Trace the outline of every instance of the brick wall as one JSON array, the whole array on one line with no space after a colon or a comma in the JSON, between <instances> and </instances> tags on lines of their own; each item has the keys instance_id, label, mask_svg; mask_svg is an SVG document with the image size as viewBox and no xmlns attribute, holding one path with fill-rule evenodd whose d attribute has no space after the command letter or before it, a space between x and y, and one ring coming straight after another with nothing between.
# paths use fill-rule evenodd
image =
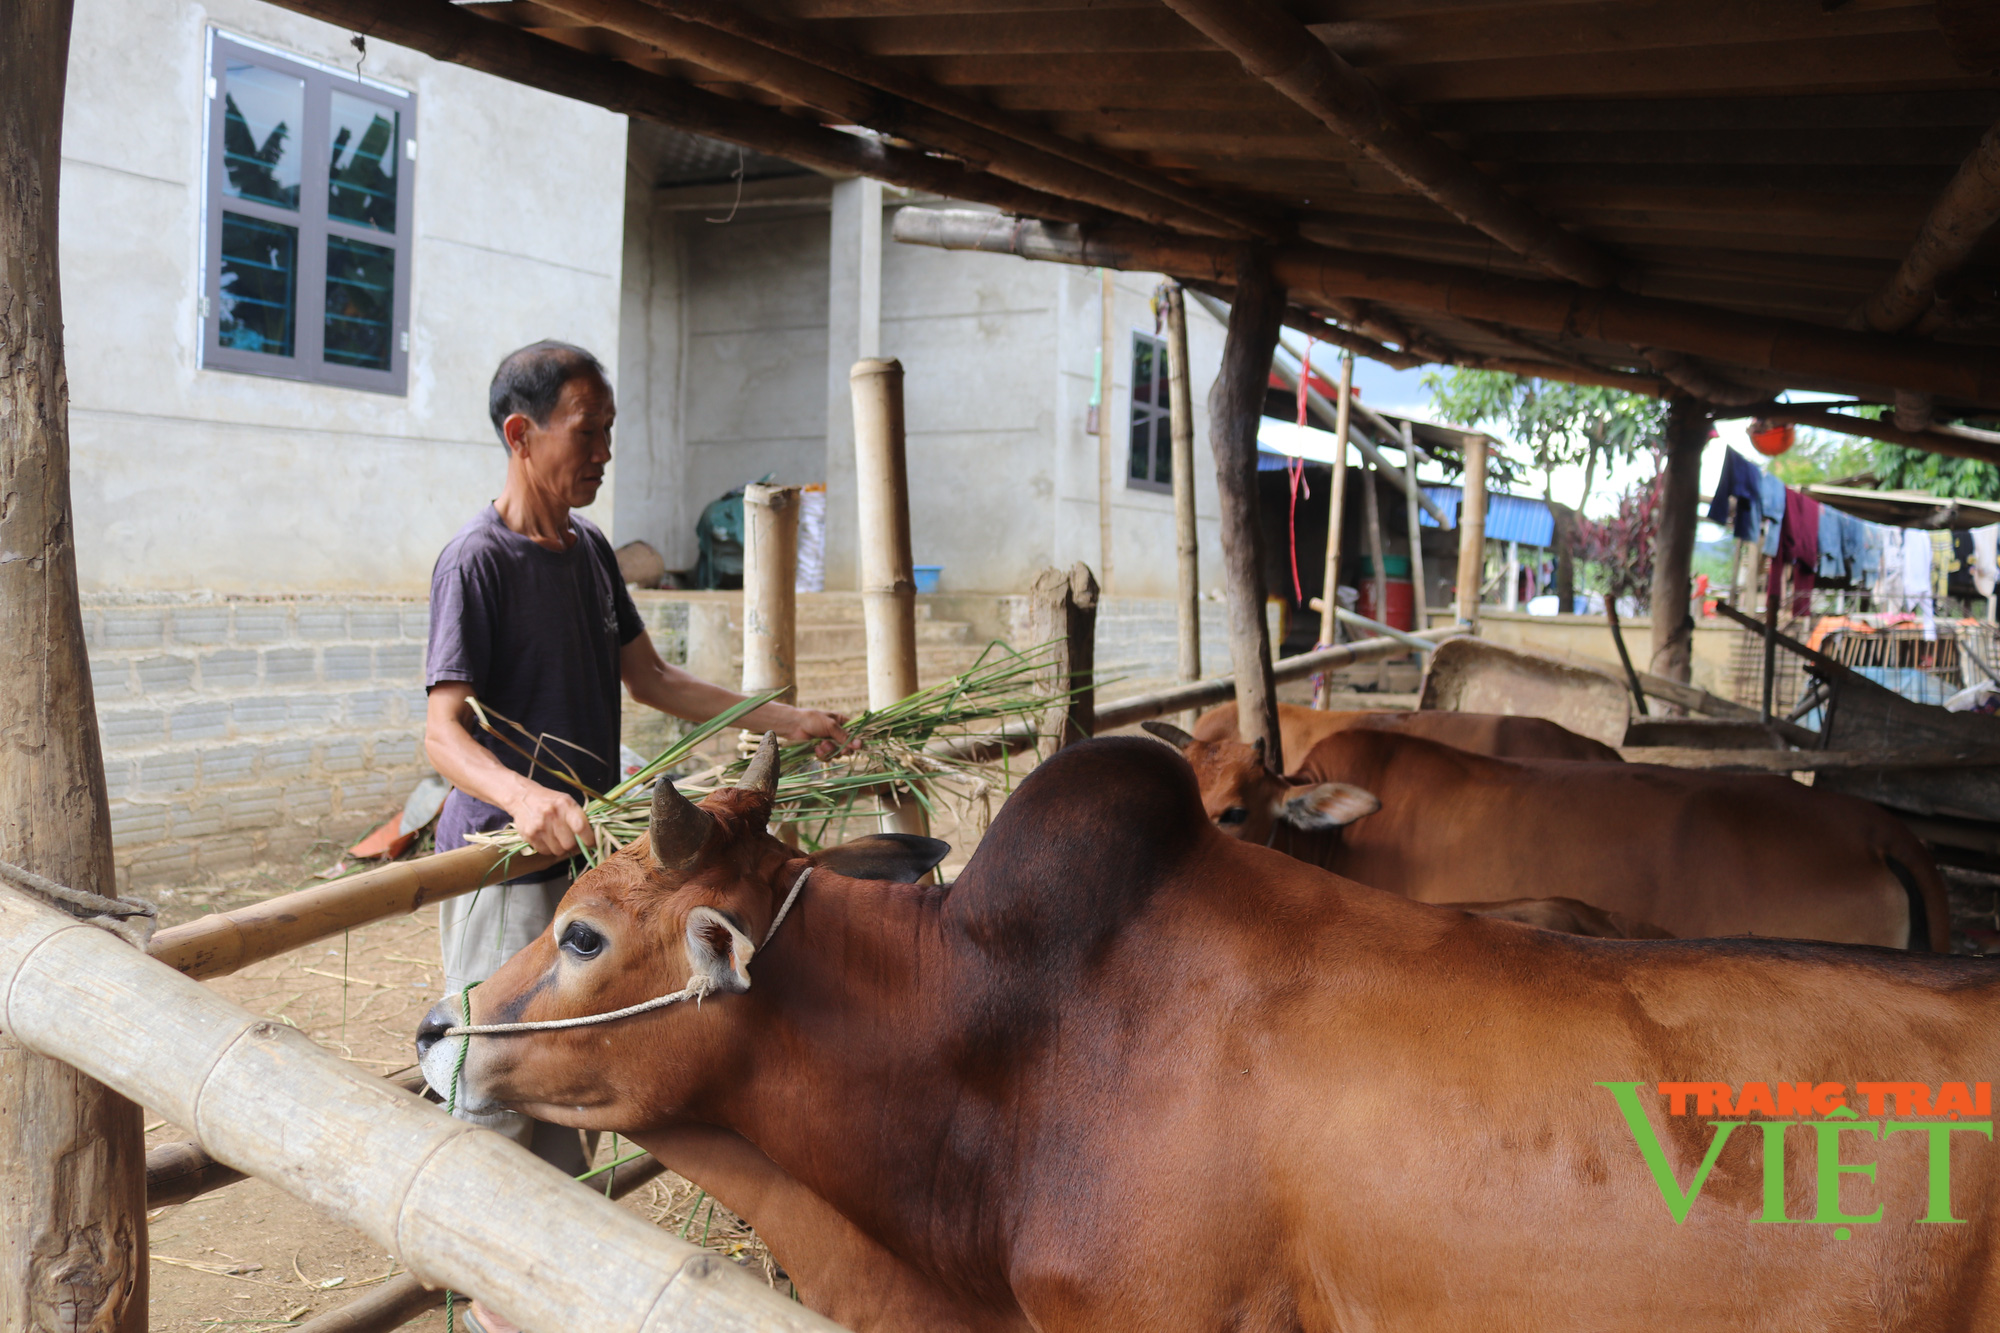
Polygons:
<instances>
[{"instance_id":1,"label":"brick wall","mask_svg":"<svg viewBox=\"0 0 2000 1333\"><path fill-rule=\"evenodd\" d=\"M428 606L421 600L340 598L255 599L125 598L86 598L84 614L106 769L119 887L198 882L260 863L297 865L316 849L324 859L386 816L429 769L421 754L422 672Z\"/></svg>"}]
</instances>

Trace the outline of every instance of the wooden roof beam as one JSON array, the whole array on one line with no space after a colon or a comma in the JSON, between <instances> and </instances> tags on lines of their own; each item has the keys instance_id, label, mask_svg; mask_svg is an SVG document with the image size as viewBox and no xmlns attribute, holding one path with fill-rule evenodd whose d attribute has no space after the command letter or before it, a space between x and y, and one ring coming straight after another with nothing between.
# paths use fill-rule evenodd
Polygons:
<instances>
[{"instance_id":1,"label":"wooden roof beam","mask_svg":"<svg viewBox=\"0 0 2000 1333\"><path fill-rule=\"evenodd\" d=\"M843 121L916 142L1024 186L1153 223L1203 234L1246 236L1252 231L1062 158L1025 147L1011 139L710 26L673 17L640 0L536 0L541 7L645 45L669 57L696 63L729 79L815 109Z\"/></svg>"},{"instance_id":2,"label":"wooden roof beam","mask_svg":"<svg viewBox=\"0 0 2000 1333\"><path fill-rule=\"evenodd\" d=\"M272 0L279 6L366 36L377 37L433 57L621 113L736 144L840 176L864 175L900 186L1032 215L1061 215L1078 222L1096 215L1091 208L934 157L817 125L770 108L720 97L677 80L598 57L467 12L447 0L399 0L392 6L364 0Z\"/></svg>"},{"instance_id":3,"label":"wooden roof beam","mask_svg":"<svg viewBox=\"0 0 2000 1333\"><path fill-rule=\"evenodd\" d=\"M1611 287L1619 266L1597 246L1560 227L1511 194L1381 94L1370 81L1271 0L1165 0L1168 5L1259 76L1363 150L1374 161L1454 215L1549 272L1588 288Z\"/></svg>"},{"instance_id":4,"label":"wooden roof beam","mask_svg":"<svg viewBox=\"0 0 2000 1333\"><path fill-rule=\"evenodd\" d=\"M1207 223L1191 229L1218 234L1269 236L1275 234L1272 220L1220 201L1167 176L910 73L891 62L871 57L765 17L734 0L647 0L651 8L715 30L816 69L827 75L865 86L1012 144L1013 153L1045 155L1136 190L1156 201L1149 206L1157 212L1160 200L1174 204L1181 215L1193 214ZM902 133L887 126L856 120L887 132ZM1137 215L1131 206L1114 210ZM922 138L913 125L908 137ZM1035 187L1064 193L1047 184Z\"/></svg>"},{"instance_id":5,"label":"wooden roof beam","mask_svg":"<svg viewBox=\"0 0 2000 1333\"><path fill-rule=\"evenodd\" d=\"M1905 430L1887 422L1852 416L1822 407L1771 402L1757 406L1754 415L1776 424L1804 425L1857 437L1904 445L1943 455L2000 465L2000 443L1990 442L1935 428L1924 431ZM1753 415L1746 411L1731 410L1725 416Z\"/></svg>"},{"instance_id":6,"label":"wooden roof beam","mask_svg":"<svg viewBox=\"0 0 2000 1333\"><path fill-rule=\"evenodd\" d=\"M1953 400L2000 405L2000 351L1840 329L1619 292L1590 291L1572 284L1511 278L1464 267L1308 246L1283 246L1274 251L1273 269L1295 300L1308 304L1351 296L1408 309L1498 323L1511 328L1635 348L1660 348L1774 374L1935 393ZM1163 274L1233 285L1238 247L1226 242L1112 226L1084 230L947 210L904 209L896 217L892 233L900 241ZM1571 369L1552 366L1548 378L1577 379Z\"/></svg>"},{"instance_id":7,"label":"wooden roof beam","mask_svg":"<svg viewBox=\"0 0 2000 1333\"><path fill-rule=\"evenodd\" d=\"M1914 244L1889 282L1862 307L1856 323L1880 332L1897 332L1910 328L1932 309L1939 283L1963 266L1980 241L2000 219L2000 124L1989 129L1946 187L1923 222Z\"/></svg>"}]
</instances>

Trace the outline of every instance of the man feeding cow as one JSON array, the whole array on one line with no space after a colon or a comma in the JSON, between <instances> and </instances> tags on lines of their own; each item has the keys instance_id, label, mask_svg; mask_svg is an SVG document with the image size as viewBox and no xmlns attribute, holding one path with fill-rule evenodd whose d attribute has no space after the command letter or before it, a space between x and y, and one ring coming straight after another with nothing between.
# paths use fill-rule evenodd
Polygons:
<instances>
[{"instance_id":1,"label":"man feeding cow","mask_svg":"<svg viewBox=\"0 0 2000 1333\"><path fill-rule=\"evenodd\" d=\"M574 510L595 500L611 456L615 400L599 361L580 347L541 341L503 359L489 390L489 415L508 453L505 479L499 496L461 529L440 555L432 579L425 748L434 768L454 786L438 819L437 849L457 848L469 834L514 824L535 852L568 856L593 839L579 800L608 788L618 779L620 682L638 702L688 720L706 720L744 697L663 661L645 631L603 531ZM546 928L573 875L570 861L442 904L443 969L450 992L482 980ZM747 715L744 723L798 740L846 741L837 716L773 702ZM509 1128L541 1156L573 1174L586 1168L575 1130L518 1121ZM496 736L475 725L473 698L506 736Z\"/></svg>"},{"instance_id":2,"label":"man feeding cow","mask_svg":"<svg viewBox=\"0 0 2000 1333\"><path fill-rule=\"evenodd\" d=\"M767 1238L806 1302L859 1330L1426 1330L1464 1325L1570 1333L1660 1329L1992 1329L2000 1171L1984 1078L2000 1054L2000 972L1985 961L1770 940L1603 941L1522 929L1369 888L1220 832L1206 819L1187 763L1154 741L1115 738L1072 745L1030 773L948 889L909 883L936 859L935 847L874 841L804 856L767 831L778 765L769 741L740 786L693 804L661 782L648 835L576 880L552 927L468 997L450 997L426 1018L417 1046L432 1085L483 1111L509 1106L571 1125L621 1131L707 1186Z\"/></svg>"}]
</instances>

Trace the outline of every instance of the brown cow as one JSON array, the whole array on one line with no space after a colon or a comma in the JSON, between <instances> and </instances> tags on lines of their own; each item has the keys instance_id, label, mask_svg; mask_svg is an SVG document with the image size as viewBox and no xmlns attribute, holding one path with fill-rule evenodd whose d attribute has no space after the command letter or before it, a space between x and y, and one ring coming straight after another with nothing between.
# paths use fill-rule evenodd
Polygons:
<instances>
[{"instance_id":1,"label":"brown cow","mask_svg":"<svg viewBox=\"0 0 2000 1333\"><path fill-rule=\"evenodd\" d=\"M1980 1077L2000 1055L2000 975L1989 962L1775 941L1604 942L1527 929L1407 901L1218 833L1205 819L1188 766L1152 742L1113 738L1068 747L1025 779L956 883L946 888L851 878L769 836L769 787L721 792L696 807L662 791L652 834L578 879L549 930L468 997L473 1023L594 1018L681 989L706 997L591 1026L455 1038L456 996L428 1017L418 1049L443 1082L467 1039L460 1103L626 1133L673 1165L692 1135L700 1173L721 1169L785 1264L802 1245L800 1295L868 1332L942 1327L1105 1333L1190 1329L1412 1332L1465 1324L1553 1333L1725 1328L1761 1333L2000 1328L1991 1292L2000 1277L2000 1154L1980 1122L1895 1134L1873 1113L1780 1130L1775 1158L1753 1126L1711 1147L1719 1107L1670 1117L1660 1082L1730 1086L1802 1078L1862 1100L1862 1081L1941 1084ZM1877 1169L1813 1208L1830 1129L1839 1161ZM1930 1161L1945 1140L1956 1226L1933 1221ZM1784 1167L1776 1207L1828 1224L1773 1225L1763 1171ZM762 949L756 947L793 893L797 903ZM1700 1186L1677 1224L1668 1204Z\"/></svg>"},{"instance_id":2,"label":"brown cow","mask_svg":"<svg viewBox=\"0 0 2000 1333\"><path fill-rule=\"evenodd\" d=\"M1638 764L1604 765L1490 758L1393 732L1357 729L1334 734L1316 746L1288 779L1269 772L1256 748L1236 742L1201 742L1161 723L1147 727L1179 748L1198 774L1206 810L1226 834L1274 846L1348 877L1425 902L1568 896L1689 938L1744 934L1947 951L1949 920L1943 884L1929 855L1904 825L1871 803L1809 788L1780 776L1718 773Z\"/></svg>"},{"instance_id":3,"label":"brown cow","mask_svg":"<svg viewBox=\"0 0 2000 1333\"><path fill-rule=\"evenodd\" d=\"M1324 711L1288 704L1278 704L1280 735L1284 762L1294 767L1326 736L1361 726L1420 736L1470 752L1510 758L1568 759L1618 763L1623 758L1616 749L1542 718L1494 714L1420 710ZM1195 739L1205 741L1241 741L1235 704L1231 702L1202 713L1192 733Z\"/></svg>"}]
</instances>

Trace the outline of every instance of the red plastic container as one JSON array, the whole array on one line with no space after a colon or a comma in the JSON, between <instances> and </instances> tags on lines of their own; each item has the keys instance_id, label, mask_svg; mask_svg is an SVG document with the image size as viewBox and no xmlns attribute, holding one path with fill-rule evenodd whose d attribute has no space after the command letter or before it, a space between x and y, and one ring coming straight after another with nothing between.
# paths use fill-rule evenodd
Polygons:
<instances>
[{"instance_id":1,"label":"red plastic container","mask_svg":"<svg viewBox=\"0 0 2000 1333\"><path fill-rule=\"evenodd\" d=\"M1386 582L1388 613L1386 617L1379 615L1374 607L1375 581L1372 577L1360 580L1357 614L1404 631L1412 631L1416 628L1413 584L1410 580L1390 578Z\"/></svg>"}]
</instances>

